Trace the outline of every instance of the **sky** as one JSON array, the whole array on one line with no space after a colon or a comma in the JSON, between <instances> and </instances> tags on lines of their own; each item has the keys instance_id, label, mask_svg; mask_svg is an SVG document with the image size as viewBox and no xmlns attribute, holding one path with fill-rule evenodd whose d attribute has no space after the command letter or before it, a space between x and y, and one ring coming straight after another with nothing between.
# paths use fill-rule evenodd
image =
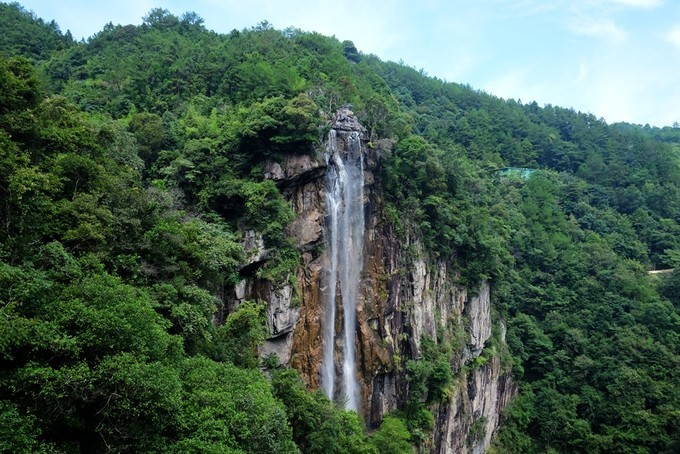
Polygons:
<instances>
[{"instance_id":1,"label":"sky","mask_svg":"<svg viewBox=\"0 0 680 454\"><path fill-rule=\"evenodd\" d=\"M55 20L63 31L70 30L75 39L87 38L101 30L105 24L139 24L152 8L163 8L178 16L192 10L204 19L206 27L220 33L252 27L265 20L278 29L293 27L353 41L358 50L385 60L403 63L446 81L466 84L502 98L556 105L594 114L610 123L622 121L655 126L670 126L680 121L680 0L361 0L190 0L119 0L115 2L98 2L90 0L19 0L20 4L46 21Z\"/></svg>"}]
</instances>

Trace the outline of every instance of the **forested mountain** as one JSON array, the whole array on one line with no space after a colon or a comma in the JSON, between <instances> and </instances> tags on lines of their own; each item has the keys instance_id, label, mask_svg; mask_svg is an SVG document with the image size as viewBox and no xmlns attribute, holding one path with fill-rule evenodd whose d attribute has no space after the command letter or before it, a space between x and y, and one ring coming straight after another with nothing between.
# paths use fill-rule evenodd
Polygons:
<instances>
[{"instance_id":1,"label":"forested mountain","mask_svg":"<svg viewBox=\"0 0 680 454\"><path fill-rule=\"evenodd\" d=\"M429 449L433 406L449 397L460 372L449 368L455 341L429 339L424 358L402 358L409 383L406 406L384 418L381 427L366 427L355 412L342 410L319 392L307 390L297 372L258 355L258 347L268 335L262 302L244 302L216 324L226 290L239 281L247 255L241 239L249 229L260 233L269 256L257 272L259 279L293 284L302 256L288 232L295 215L280 186L265 176L265 167L294 153L314 156L325 139L333 112L348 103L365 129L368 148L381 151L376 180L384 206L384 224L403 238L422 237L427 256L450 263L461 285L490 281L494 317L507 325L507 349L491 344L468 367L477 367L497 354L519 384L519 394L505 411L492 452L674 453L680 450L680 271L650 276L647 271L680 266L680 128L615 124L569 109L503 99L359 52L352 43L296 29L276 30L266 23L224 35L206 29L198 15L153 9L141 25L109 26L82 43L14 3L0 5L0 452L409 452ZM528 178L501 174L508 166L535 169Z\"/></svg>"}]
</instances>

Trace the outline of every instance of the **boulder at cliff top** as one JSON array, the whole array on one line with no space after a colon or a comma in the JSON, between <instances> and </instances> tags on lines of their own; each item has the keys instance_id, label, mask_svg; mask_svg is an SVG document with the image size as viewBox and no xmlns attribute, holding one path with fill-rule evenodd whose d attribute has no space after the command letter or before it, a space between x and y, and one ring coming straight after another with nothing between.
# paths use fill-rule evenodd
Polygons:
<instances>
[{"instance_id":1,"label":"boulder at cliff top","mask_svg":"<svg viewBox=\"0 0 680 454\"><path fill-rule=\"evenodd\" d=\"M351 109L352 105L346 105L335 113L331 122L331 127L334 129L344 131L355 131L365 134L366 130L359 122L357 118Z\"/></svg>"}]
</instances>

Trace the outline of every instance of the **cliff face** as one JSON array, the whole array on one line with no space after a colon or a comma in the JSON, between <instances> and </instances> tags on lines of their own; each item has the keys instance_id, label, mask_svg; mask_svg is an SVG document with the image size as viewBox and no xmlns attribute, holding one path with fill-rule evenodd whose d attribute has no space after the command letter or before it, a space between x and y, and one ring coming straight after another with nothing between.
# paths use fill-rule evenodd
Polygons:
<instances>
[{"instance_id":1,"label":"cliff face","mask_svg":"<svg viewBox=\"0 0 680 454\"><path fill-rule=\"evenodd\" d=\"M363 258L357 306L356 357L361 398L361 412L370 426L377 427L385 414L404 406L408 392L405 364L407 360L421 358L421 338L425 335L435 340L440 335L459 346L451 361L456 383L447 401L434 407L435 427L429 444L433 453L484 452L498 424L500 412L516 392L516 387L496 355L473 368L474 359L480 356L492 332L490 289L486 282L473 292L456 284L456 276L445 261L428 259L418 238L408 234L398 238L390 224L384 221L381 189L376 173L382 153L389 152L389 142L374 147L364 147L365 158L364 187L365 226ZM297 272L297 289L291 283L278 286L257 279L254 275L247 277L232 290L227 303L227 311L244 299L259 299L267 302L267 319L271 335L261 350L263 357L276 352L282 363L296 368L310 387L317 388L321 385L325 311L323 295L327 290L329 257L326 243L328 236L325 207L326 190L324 177L327 165L321 153L316 158L305 155L289 156L281 163L270 162L264 175L277 183L298 215L288 231L302 253L302 263ZM336 129L339 147L352 131L363 133L363 129L349 109L337 113L331 127ZM250 263L243 269L254 268L267 257L261 242L253 231L244 237ZM336 332L341 331L341 313L336 319Z\"/></svg>"}]
</instances>

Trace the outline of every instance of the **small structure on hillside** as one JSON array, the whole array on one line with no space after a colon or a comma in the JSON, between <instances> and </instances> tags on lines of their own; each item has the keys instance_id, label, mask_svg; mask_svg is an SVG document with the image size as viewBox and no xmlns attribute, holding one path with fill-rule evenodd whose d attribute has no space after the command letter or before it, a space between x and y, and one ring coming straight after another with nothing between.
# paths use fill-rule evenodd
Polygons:
<instances>
[{"instance_id":1,"label":"small structure on hillside","mask_svg":"<svg viewBox=\"0 0 680 454\"><path fill-rule=\"evenodd\" d=\"M532 174L539 169L526 168L518 167L506 167L504 168L497 169L496 173L502 180L506 179L517 180L527 180Z\"/></svg>"},{"instance_id":2,"label":"small structure on hillside","mask_svg":"<svg viewBox=\"0 0 680 454\"><path fill-rule=\"evenodd\" d=\"M672 268L671 269L667 269L653 270L648 271L648 274L652 275L655 274L662 274L671 273L675 270Z\"/></svg>"}]
</instances>

